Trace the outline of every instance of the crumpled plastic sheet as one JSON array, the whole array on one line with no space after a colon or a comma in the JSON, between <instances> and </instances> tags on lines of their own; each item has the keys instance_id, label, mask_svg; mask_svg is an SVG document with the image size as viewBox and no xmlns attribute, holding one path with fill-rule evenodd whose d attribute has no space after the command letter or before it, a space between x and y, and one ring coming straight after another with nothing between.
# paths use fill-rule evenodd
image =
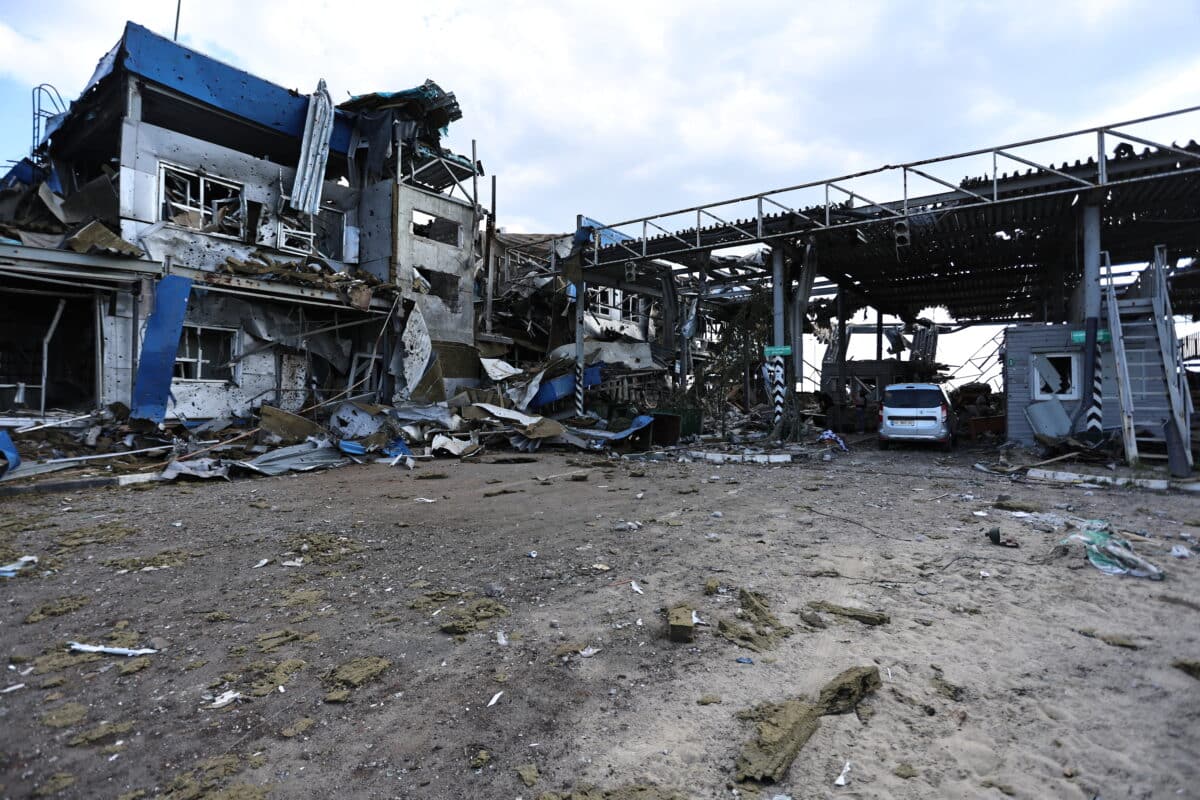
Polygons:
<instances>
[{"instance_id":1,"label":"crumpled plastic sheet","mask_svg":"<svg viewBox=\"0 0 1200 800\"><path fill-rule=\"evenodd\" d=\"M37 556L26 555L19 558L15 561L6 565L0 566L0 577L9 578L15 577L27 569L31 569L37 564L39 560Z\"/></svg>"},{"instance_id":2,"label":"crumpled plastic sheet","mask_svg":"<svg viewBox=\"0 0 1200 800\"><path fill-rule=\"evenodd\" d=\"M1072 534L1062 541L1062 545L1074 541L1082 543L1089 562L1102 572L1112 575L1128 575L1162 581L1166 574L1157 566L1135 554L1131 543L1114 535L1111 530L1108 523L1102 520L1087 520L1081 531Z\"/></svg>"},{"instance_id":3,"label":"crumpled plastic sheet","mask_svg":"<svg viewBox=\"0 0 1200 800\"><path fill-rule=\"evenodd\" d=\"M818 442L832 442L843 452L849 452L842 438L831 430L824 430L818 438Z\"/></svg>"}]
</instances>

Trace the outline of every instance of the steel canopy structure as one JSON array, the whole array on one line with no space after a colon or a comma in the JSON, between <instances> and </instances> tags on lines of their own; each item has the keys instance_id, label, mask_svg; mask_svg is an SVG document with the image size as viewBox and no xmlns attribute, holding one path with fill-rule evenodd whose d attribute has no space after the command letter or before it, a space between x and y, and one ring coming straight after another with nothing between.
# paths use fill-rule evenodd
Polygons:
<instances>
[{"instance_id":1,"label":"steel canopy structure","mask_svg":"<svg viewBox=\"0 0 1200 800\"><path fill-rule=\"evenodd\" d=\"M1081 280L1079 209L1086 204L1102 206L1102 245L1113 262L1145 261L1155 245L1166 243L1175 257L1200 254L1200 146L1193 140L1182 146L1153 141L1141 129L1199 111L1196 107L984 149L881 168L595 227L581 261L586 282L629 288L656 287L666 264L680 284L733 288L772 280L772 266L712 259L710 254L725 248L761 244L783 249L796 265L806 247L819 274L846 290L853 306L867 305L910 321L924 308L944 305L960 322L1019 318L1062 320L1068 297ZM1037 158L1044 151L1066 152L1069 148L1082 156L1073 163L1045 163ZM945 176L949 170L966 170L977 176L953 181Z\"/></svg>"}]
</instances>

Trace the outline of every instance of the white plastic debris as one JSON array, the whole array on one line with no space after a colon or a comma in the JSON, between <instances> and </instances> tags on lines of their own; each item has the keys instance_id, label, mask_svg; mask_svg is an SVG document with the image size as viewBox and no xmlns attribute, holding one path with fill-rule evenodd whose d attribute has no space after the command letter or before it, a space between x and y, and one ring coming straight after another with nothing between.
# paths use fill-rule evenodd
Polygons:
<instances>
[{"instance_id":1,"label":"white plastic debris","mask_svg":"<svg viewBox=\"0 0 1200 800\"><path fill-rule=\"evenodd\" d=\"M528 553L528 557L532 559L536 559L538 557L538 553L536 550L532 550Z\"/></svg>"},{"instance_id":2,"label":"white plastic debris","mask_svg":"<svg viewBox=\"0 0 1200 800\"><path fill-rule=\"evenodd\" d=\"M1176 558L1184 559L1191 558L1192 554L1188 548L1182 545L1173 545L1171 551L1171 555Z\"/></svg>"},{"instance_id":3,"label":"white plastic debris","mask_svg":"<svg viewBox=\"0 0 1200 800\"><path fill-rule=\"evenodd\" d=\"M74 652L97 653L130 657L154 654L159 651L149 648L135 649L105 646L88 645L76 642L69 642L69 649Z\"/></svg>"},{"instance_id":4,"label":"white plastic debris","mask_svg":"<svg viewBox=\"0 0 1200 800\"><path fill-rule=\"evenodd\" d=\"M991 577L991 575L988 571L984 570L981 570L979 574L981 578L987 578Z\"/></svg>"},{"instance_id":5,"label":"white plastic debris","mask_svg":"<svg viewBox=\"0 0 1200 800\"><path fill-rule=\"evenodd\" d=\"M438 500L422 497L414 498L414 501L420 503L434 503Z\"/></svg>"},{"instance_id":6,"label":"white plastic debris","mask_svg":"<svg viewBox=\"0 0 1200 800\"><path fill-rule=\"evenodd\" d=\"M609 565L602 563L596 563L591 565L592 569L594 569L600 572L607 572L611 570L611 568Z\"/></svg>"},{"instance_id":7,"label":"white plastic debris","mask_svg":"<svg viewBox=\"0 0 1200 800\"><path fill-rule=\"evenodd\" d=\"M847 761L844 766L840 774L833 784L836 786L846 786L849 782L849 775L851 768L851 762Z\"/></svg>"},{"instance_id":8,"label":"white plastic debris","mask_svg":"<svg viewBox=\"0 0 1200 800\"><path fill-rule=\"evenodd\" d=\"M2 690L0 690L0 694L6 694L23 688L27 685L24 683L19 683L5 688Z\"/></svg>"},{"instance_id":9,"label":"white plastic debris","mask_svg":"<svg viewBox=\"0 0 1200 800\"><path fill-rule=\"evenodd\" d=\"M299 567L303 566L304 558L299 556L298 558L286 561L281 561L281 566L288 567Z\"/></svg>"},{"instance_id":10,"label":"white plastic debris","mask_svg":"<svg viewBox=\"0 0 1200 800\"><path fill-rule=\"evenodd\" d=\"M631 581L630 584L632 590L636 593L640 594L644 594L643 590L636 581Z\"/></svg>"},{"instance_id":11,"label":"white plastic debris","mask_svg":"<svg viewBox=\"0 0 1200 800\"><path fill-rule=\"evenodd\" d=\"M213 702L208 708L217 709L225 707L238 700L243 698L243 694L235 690L228 690L215 698Z\"/></svg>"},{"instance_id":12,"label":"white plastic debris","mask_svg":"<svg viewBox=\"0 0 1200 800\"><path fill-rule=\"evenodd\" d=\"M972 514L977 517L987 517L989 512L984 511L973 511Z\"/></svg>"},{"instance_id":13,"label":"white plastic debris","mask_svg":"<svg viewBox=\"0 0 1200 800\"><path fill-rule=\"evenodd\" d=\"M714 518L722 518L723 516L723 512L719 511L715 511L711 513L711 517Z\"/></svg>"},{"instance_id":14,"label":"white plastic debris","mask_svg":"<svg viewBox=\"0 0 1200 800\"><path fill-rule=\"evenodd\" d=\"M590 658L592 657L601 651L601 648L589 646L579 651L580 656L583 658Z\"/></svg>"},{"instance_id":15,"label":"white plastic debris","mask_svg":"<svg viewBox=\"0 0 1200 800\"><path fill-rule=\"evenodd\" d=\"M31 568L38 563L38 557L34 556L22 556L14 562L0 566L0 577L10 578L15 577L21 572L26 569Z\"/></svg>"},{"instance_id":16,"label":"white plastic debris","mask_svg":"<svg viewBox=\"0 0 1200 800\"><path fill-rule=\"evenodd\" d=\"M270 563L272 559L264 558L257 562L251 569L258 569L263 567Z\"/></svg>"},{"instance_id":17,"label":"white plastic debris","mask_svg":"<svg viewBox=\"0 0 1200 800\"><path fill-rule=\"evenodd\" d=\"M508 645L509 643L508 637L506 635L503 631L498 631L496 635L496 642L499 646L503 647Z\"/></svg>"},{"instance_id":18,"label":"white plastic debris","mask_svg":"<svg viewBox=\"0 0 1200 800\"><path fill-rule=\"evenodd\" d=\"M640 500L644 498L645 492L643 491L644 492L639 492L635 495L635 499Z\"/></svg>"},{"instance_id":19,"label":"white plastic debris","mask_svg":"<svg viewBox=\"0 0 1200 800\"><path fill-rule=\"evenodd\" d=\"M493 695L486 707L491 707L495 705L505 692L502 690Z\"/></svg>"}]
</instances>

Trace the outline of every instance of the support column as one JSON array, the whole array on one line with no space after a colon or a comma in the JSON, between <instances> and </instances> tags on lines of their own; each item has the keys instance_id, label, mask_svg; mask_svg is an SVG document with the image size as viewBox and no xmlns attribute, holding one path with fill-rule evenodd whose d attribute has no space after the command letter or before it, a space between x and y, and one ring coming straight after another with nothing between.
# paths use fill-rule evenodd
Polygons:
<instances>
[{"instance_id":1,"label":"support column","mask_svg":"<svg viewBox=\"0 0 1200 800\"><path fill-rule=\"evenodd\" d=\"M839 285L836 300L836 310L838 322L837 347L835 354L837 361L837 392L834 399L838 410L838 427L843 427L847 397L846 353L848 348L845 313L845 290Z\"/></svg>"},{"instance_id":2,"label":"support column","mask_svg":"<svg viewBox=\"0 0 1200 800\"><path fill-rule=\"evenodd\" d=\"M490 212L485 229L484 258L486 269L485 320L485 331L489 334L493 332L493 309L496 263L496 254L494 245L496 212L496 176L493 174L491 184Z\"/></svg>"},{"instance_id":3,"label":"support column","mask_svg":"<svg viewBox=\"0 0 1200 800\"><path fill-rule=\"evenodd\" d=\"M585 411L584 402L584 373L585 367L584 360L585 356L584 349L586 305L586 284L582 279L574 284L576 291L576 310L575 355L576 366L575 375L575 415L582 417Z\"/></svg>"},{"instance_id":4,"label":"support column","mask_svg":"<svg viewBox=\"0 0 1200 800\"><path fill-rule=\"evenodd\" d=\"M876 331L876 361L883 361L883 313L877 310Z\"/></svg>"},{"instance_id":5,"label":"support column","mask_svg":"<svg viewBox=\"0 0 1200 800\"><path fill-rule=\"evenodd\" d=\"M780 347L785 346L785 296L784 273L784 253L782 247L774 247L772 252L773 332L773 346ZM773 356L771 360L772 370L772 398L774 406L774 425L779 426L783 419L785 390L785 364L783 356Z\"/></svg>"},{"instance_id":6,"label":"support column","mask_svg":"<svg viewBox=\"0 0 1200 800\"><path fill-rule=\"evenodd\" d=\"M1083 285L1085 340L1083 389L1091 388L1090 398L1081 402L1080 411L1086 410L1085 428L1088 435L1098 438L1102 435L1102 379L1098 333L1101 302L1100 269L1101 241L1100 236L1101 210L1098 205L1088 204L1082 210L1083 232ZM1073 428L1077 428L1081 414L1076 412ZM1081 398L1086 397L1081 390Z\"/></svg>"}]
</instances>

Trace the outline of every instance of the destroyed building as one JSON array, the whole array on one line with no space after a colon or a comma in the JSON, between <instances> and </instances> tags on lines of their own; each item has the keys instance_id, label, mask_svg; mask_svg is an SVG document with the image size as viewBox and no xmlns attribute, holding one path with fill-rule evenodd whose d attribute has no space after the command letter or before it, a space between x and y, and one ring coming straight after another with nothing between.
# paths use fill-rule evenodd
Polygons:
<instances>
[{"instance_id":1,"label":"destroyed building","mask_svg":"<svg viewBox=\"0 0 1200 800\"><path fill-rule=\"evenodd\" d=\"M118 44L102 58L80 97L67 108L44 106L35 113L34 150L0 181L0 317L0 415L24 423L69 418L118 402L151 421L243 418L265 403L293 411L347 390L384 402L410 397L434 401L477 382L478 364L474 350L474 286L478 161L443 148L440 133L463 116L455 96L429 80L413 89L359 95L335 107L323 81L311 95L285 89L128 22Z\"/></svg>"}]
</instances>

